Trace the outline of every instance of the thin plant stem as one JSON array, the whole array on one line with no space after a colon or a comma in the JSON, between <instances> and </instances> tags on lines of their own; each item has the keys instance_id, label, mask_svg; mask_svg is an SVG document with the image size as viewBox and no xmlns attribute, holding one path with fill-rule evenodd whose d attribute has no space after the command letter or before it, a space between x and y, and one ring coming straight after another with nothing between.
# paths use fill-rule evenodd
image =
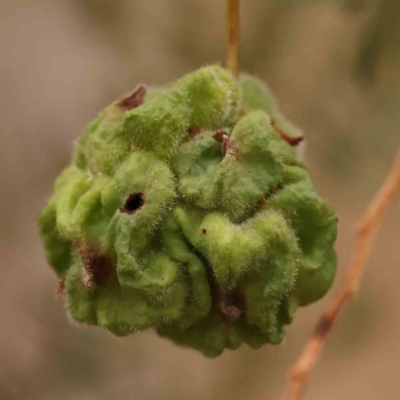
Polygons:
<instances>
[{"instance_id":1,"label":"thin plant stem","mask_svg":"<svg viewBox=\"0 0 400 400\"><path fill-rule=\"evenodd\" d=\"M384 216L400 187L400 149L392 169L386 178L380 189L370 205L358 226L358 239L354 253L346 274L337 294L332 301L326 312L321 318L312 336L304 348L299 358L292 369L287 390L282 399L285 400L301 400L303 397L310 373L317 361L329 335L338 315L346 302L352 299L358 289L361 277L376 236Z\"/></svg>"},{"instance_id":2,"label":"thin plant stem","mask_svg":"<svg viewBox=\"0 0 400 400\"><path fill-rule=\"evenodd\" d=\"M226 68L236 77L238 76L239 66L239 59L240 37L240 0L225 0L226 8L226 38L227 42L226 55Z\"/></svg>"}]
</instances>

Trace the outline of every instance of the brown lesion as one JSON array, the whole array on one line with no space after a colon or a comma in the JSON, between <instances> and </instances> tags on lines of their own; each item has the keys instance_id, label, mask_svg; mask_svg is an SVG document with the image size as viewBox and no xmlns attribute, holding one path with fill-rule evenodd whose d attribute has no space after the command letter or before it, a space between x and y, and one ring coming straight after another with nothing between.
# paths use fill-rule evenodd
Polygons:
<instances>
[{"instance_id":1,"label":"brown lesion","mask_svg":"<svg viewBox=\"0 0 400 400\"><path fill-rule=\"evenodd\" d=\"M258 207L262 207L267 204L268 199L273 196L280 192L283 188L283 187L282 183L279 182L276 186L269 190L265 195L265 197L261 198L257 201L257 205Z\"/></svg>"},{"instance_id":2,"label":"brown lesion","mask_svg":"<svg viewBox=\"0 0 400 400\"><path fill-rule=\"evenodd\" d=\"M277 132L278 132L282 139L284 139L290 146L294 147L299 145L304 139L304 137L294 137L290 136L284 132L280 129L276 127L275 128Z\"/></svg>"},{"instance_id":3,"label":"brown lesion","mask_svg":"<svg viewBox=\"0 0 400 400\"><path fill-rule=\"evenodd\" d=\"M267 195L269 197L271 197L276 194L280 192L283 188L283 187L282 183L278 183L275 187L270 190Z\"/></svg>"},{"instance_id":4,"label":"brown lesion","mask_svg":"<svg viewBox=\"0 0 400 400\"><path fill-rule=\"evenodd\" d=\"M212 137L219 143L221 143L221 150L224 155L228 154L231 155L235 156L237 152L235 148L232 145L229 137L227 133L223 131L217 131Z\"/></svg>"},{"instance_id":5,"label":"brown lesion","mask_svg":"<svg viewBox=\"0 0 400 400\"><path fill-rule=\"evenodd\" d=\"M79 247L79 251L84 268L86 274L83 276L84 282L88 288L93 288L99 285L104 285L110 277L115 267L110 257L105 254L103 249L93 246L82 245Z\"/></svg>"},{"instance_id":6,"label":"brown lesion","mask_svg":"<svg viewBox=\"0 0 400 400\"><path fill-rule=\"evenodd\" d=\"M195 246L192 250L195 255L200 259L205 267L205 269L207 276L207 280L209 285L212 302L211 306L212 310L219 318L222 322L226 323L237 320L242 315L245 313L246 307L245 297L243 292L240 287L228 288L222 288L217 281L213 268L206 258Z\"/></svg>"},{"instance_id":7,"label":"brown lesion","mask_svg":"<svg viewBox=\"0 0 400 400\"><path fill-rule=\"evenodd\" d=\"M261 207L265 205L266 203L266 199L264 198L262 198L257 201L257 206Z\"/></svg>"},{"instance_id":8,"label":"brown lesion","mask_svg":"<svg viewBox=\"0 0 400 400\"><path fill-rule=\"evenodd\" d=\"M217 305L217 311L221 318L222 319L228 321L234 321L238 319L245 310L245 298L243 292L237 287L233 289L228 291L220 291L218 300Z\"/></svg>"},{"instance_id":9,"label":"brown lesion","mask_svg":"<svg viewBox=\"0 0 400 400\"><path fill-rule=\"evenodd\" d=\"M220 319L222 322L236 321L245 311L245 298L242 292L239 288L229 289L222 289L217 281L212 267L206 262L206 268L212 301L212 309Z\"/></svg>"},{"instance_id":10,"label":"brown lesion","mask_svg":"<svg viewBox=\"0 0 400 400\"><path fill-rule=\"evenodd\" d=\"M203 128L196 126L192 126L186 129L187 133L194 134L194 135L203 132Z\"/></svg>"},{"instance_id":11,"label":"brown lesion","mask_svg":"<svg viewBox=\"0 0 400 400\"><path fill-rule=\"evenodd\" d=\"M60 295L64 294L65 290L65 278L63 278L58 281L58 286L56 291L56 295Z\"/></svg>"},{"instance_id":12,"label":"brown lesion","mask_svg":"<svg viewBox=\"0 0 400 400\"><path fill-rule=\"evenodd\" d=\"M126 111L133 109L138 107L144 103L144 98L146 94L146 86L144 85L139 85L133 92L132 94L122 99L118 104L118 105Z\"/></svg>"},{"instance_id":13,"label":"brown lesion","mask_svg":"<svg viewBox=\"0 0 400 400\"><path fill-rule=\"evenodd\" d=\"M295 137L291 136L286 133L281 129L276 126L275 123L274 119L271 118L269 122L275 129L283 140L285 140L290 146L294 147L299 145L304 139L305 138L301 136Z\"/></svg>"}]
</instances>

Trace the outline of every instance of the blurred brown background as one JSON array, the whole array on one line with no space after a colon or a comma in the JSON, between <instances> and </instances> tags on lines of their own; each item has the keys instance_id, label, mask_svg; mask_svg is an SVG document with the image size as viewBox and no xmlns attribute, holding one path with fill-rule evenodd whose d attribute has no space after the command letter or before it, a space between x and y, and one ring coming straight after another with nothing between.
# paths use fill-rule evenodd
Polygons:
<instances>
[{"instance_id":1,"label":"blurred brown background","mask_svg":"<svg viewBox=\"0 0 400 400\"><path fill-rule=\"evenodd\" d=\"M285 113L306 132L307 140L307 160L319 190L336 209L340 217L340 233L337 246L340 256L339 272L335 287L324 300L299 312L283 345L253 351L245 346L235 352L226 351L219 359L208 360L195 351L177 347L148 331L119 340L99 328L81 329L68 323L61 298L56 298L57 279L45 262L35 222L36 216L50 194L53 180L69 161L74 139L102 107L140 82L159 85L167 83L204 64L224 61L224 1L208 0L1 0L0 5L0 250L1 254L0 307L0 400L72 400L133 399L250 400L279 399L285 384L289 368L312 331L318 316L331 298L347 266L355 241L353 227L389 169L400 141L400 4L397 0L250 0L242 1L242 68L269 82ZM358 296L341 317L313 376L305 399L398 399L400 356L400 248L399 244L400 202L398 198L385 222L372 255Z\"/></svg>"}]
</instances>

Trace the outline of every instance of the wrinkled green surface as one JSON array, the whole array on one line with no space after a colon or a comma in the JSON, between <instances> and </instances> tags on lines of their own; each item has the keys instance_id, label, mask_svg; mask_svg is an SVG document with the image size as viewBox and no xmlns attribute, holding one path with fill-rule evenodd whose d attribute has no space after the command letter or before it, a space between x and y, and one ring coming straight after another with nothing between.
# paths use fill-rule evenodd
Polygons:
<instances>
[{"instance_id":1,"label":"wrinkled green surface","mask_svg":"<svg viewBox=\"0 0 400 400\"><path fill-rule=\"evenodd\" d=\"M247 75L241 76L239 86L228 72L218 66L209 66L187 75L163 93L148 92L142 105L126 111L118 101L109 106L86 129L78 141L73 164L60 175L55 184L53 196L39 216L39 225L48 260L65 286L69 314L78 322L102 326L121 336L151 327L180 344L198 349L209 357L218 356L225 348L237 349L243 341L255 349L266 343L280 344L285 334L284 325L291 322L296 308L319 300L330 287L335 274L336 256L333 246L336 235L337 219L333 211L316 192L307 170L296 158L296 148L280 137L276 127L293 136L300 134L279 113L271 96L259 81ZM193 132L193 128L202 128L201 132ZM140 202L128 203L133 198ZM225 132L214 137L217 131Z\"/></svg>"}]
</instances>

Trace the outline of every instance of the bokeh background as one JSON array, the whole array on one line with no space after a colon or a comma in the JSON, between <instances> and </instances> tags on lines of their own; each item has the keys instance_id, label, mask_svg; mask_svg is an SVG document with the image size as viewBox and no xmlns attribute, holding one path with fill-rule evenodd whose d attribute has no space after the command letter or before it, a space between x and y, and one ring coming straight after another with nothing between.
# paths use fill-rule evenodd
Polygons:
<instances>
[{"instance_id":1,"label":"bokeh background","mask_svg":"<svg viewBox=\"0 0 400 400\"><path fill-rule=\"evenodd\" d=\"M340 261L335 287L321 302L299 311L283 345L253 351L244 346L236 352L226 351L219 359L209 360L192 350L180 348L148 331L122 339L96 328L78 328L66 320L62 298L56 296L57 279L46 263L34 220L51 192L53 180L69 161L74 139L102 107L141 82L158 85L170 82L203 64L223 61L225 51L224 36L224 2L220 0L1 0L0 5L0 321L0 400L103 400L109 399L162 400L279 399L287 379L288 371L313 329L318 317L333 295L347 266L355 241L354 226L390 167L400 141L400 2L396 0L242 0L242 68L266 80L276 95L283 111L305 131L307 139L306 159L319 190L336 209L340 217L340 232L337 245ZM340 318L313 376L305 399L399 399L400 337L400 202L398 198L385 221L370 260L359 295Z\"/></svg>"}]
</instances>

